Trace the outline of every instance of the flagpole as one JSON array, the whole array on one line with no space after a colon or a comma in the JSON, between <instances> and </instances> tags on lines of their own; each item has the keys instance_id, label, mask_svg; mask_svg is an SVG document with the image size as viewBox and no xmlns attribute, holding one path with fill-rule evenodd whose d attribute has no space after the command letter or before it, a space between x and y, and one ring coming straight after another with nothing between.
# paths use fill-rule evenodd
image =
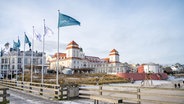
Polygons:
<instances>
[{"instance_id":1,"label":"flagpole","mask_svg":"<svg viewBox=\"0 0 184 104\"><path fill-rule=\"evenodd\" d=\"M34 45L34 25L33 27L33 33L32 44L32 48L31 61L31 82L32 84L32 80L33 68L33 57Z\"/></svg>"},{"instance_id":2,"label":"flagpole","mask_svg":"<svg viewBox=\"0 0 184 104\"><path fill-rule=\"evenodd\" d=\"M57 50L58 48L57 53L57 60L56 73L56 85L58 85L58 75L59 63L59 25L58 27L58 45ZM60 14L60 10L58 10L58 14Z\"/></svg>"},{"instance_id":3,"label":"flagpole","mask_svg":"<svg viewBox=\"0 0 184 104\"><path fill-rule=\"evenodd\" d=\"M3 53L4 49L3 51L1 47L1 66L2 64L2 59L3 55L4 51ZM2 68L3 74L3 80L5 77L5 71L4 67ZM1 68L1 67L0 66L0 68Z\"/></svg>"},{"instance_id":4,"label":"flagpole","mask_svg":"<svg viewBox=\"0 0 184 104\"><path fill-rule=\"evenodd\" d=\"M74 25L80 25L80 22L69 16L62 14L60 14L60 10L58 10L59 17L58 20L58 43L57 58L57 63L56 70L57 74L56 77L56 83L58 86L58 76L59 62L59 27L69 26Z\"/></svg>"},{"instance_id":5,"label":"flagpole","mask_svg":"<svg viewBox=\"0 0 184 104\"><path fill-rule=\"evenodd\" d=\"M8 81L8 71L9 71L7 67L6 78ZM8 58L9 60L9 55ZM10 64L10 59L9 62Z\"/></svg>"},{"instance_id":6,"label":"flagpole","mask_svg":"<svg viewBox=\"0 0 184 104\"><path fill-rule=\"evenodd\" d=\"M1 47L0 59L0 73L2 77L2 71L1 67L2 59L1 61L2 53L2 49ZM4 78L4 75L3 76Z\"/></svg>"},{"instance_id":7,"label":"flagpole","mask_svg":"<svg viewBox=\"0 0 184 104\"><path fill-rule=\"evenodd\" d=\"M11 71L10 76L10 80L12 80L12 70L13 72L12 66L12 64L11 60L12 62L11 57L12 59L11 54L12 56L11 51L9 55L10 57L10 73Z\"/></svg>"},{"instance_id":8,"label":"flagpole","mask_svg":"<svg viewBox=\"0 0 184 104\"><path fill-rule=\"evenodd\" d=\"M43 19L44 25L44 33L42 38L43 40L42 45L43 49L42 56L42 67L41 78L41 82L43 85L43 76L44 64L44 48L45 36L45 19Z\"/></svg>"},{"instance_id":9,"label":"flagpole","mask_svg":"<svg viewBox=\"0 0 184 104\"><path fill-rule=\"evenodd\" d=\"M23 63L22 76L22 81L24 81L24 75L25 63L25 40L26 36L25 38L26 33L24 31L24 45L23 58Z\"/></svg>"},{"instance_id":10,"label":"flagpole","mask_svg":"<svg viewBox=\"0 0 184 104\"><path fill-rule=\"evenodd\" d=\"M17 65L18 63L18 47L16 47L17 49ZM17 72L18 66L16 69L16 82L17 80ZM19 36L18 39L19 41Z\"/></svg>"},{"instance_id":11,"label":"flagpole","mask_svg":"<svg viewBox=\"0 0 184 104\"><path fill-rule=\"evenodd\" d=\"M17 64L18 62L18 46L17 48ZM17 72L18 66L16 69L16 82L17 80Z\"/></svg>"}]
</instances>

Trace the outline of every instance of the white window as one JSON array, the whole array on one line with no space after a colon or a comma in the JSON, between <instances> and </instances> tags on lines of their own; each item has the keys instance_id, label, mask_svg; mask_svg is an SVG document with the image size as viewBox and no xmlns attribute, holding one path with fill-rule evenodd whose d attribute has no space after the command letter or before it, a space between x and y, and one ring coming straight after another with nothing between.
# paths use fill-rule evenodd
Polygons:
<instances>
[{"instance_id":1,"label":"white window","mask_svg":"<svg viewBox=\"0 0 184 104\"><path fill-rule=\"evenodd\" d=\"M76 56L77 58L78 56L78 50Z\"/></svg>"},{"instance_id":2,"label":"white window","mask_svg":"<svg viewBox=\"0 0 184 104\"><path fill-rule=\"evenodd\" d=\"M73 56L75 57L75 49L74 52Z\"/></svg>"}]
</instances>

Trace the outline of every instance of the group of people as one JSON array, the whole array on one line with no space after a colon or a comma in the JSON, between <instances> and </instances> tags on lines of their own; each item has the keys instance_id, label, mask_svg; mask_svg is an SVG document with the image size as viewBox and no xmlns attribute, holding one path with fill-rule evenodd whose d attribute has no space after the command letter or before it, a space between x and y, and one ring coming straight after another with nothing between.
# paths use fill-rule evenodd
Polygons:
<instances>
[{"instance_id":1,"label":"group of people","mask_svg":"<svg viewBox=\"0 0 184 104\"><path fill-rule=\"evenodd\" d=\"M177 87L180 88L181 87L179 82L178 84L175 83L174 85L176 89ZM184 80L183 83L184 85Z\"/></svg>"},{"instance_id":2,"label":"group of people","mask_svg":"<svg viewBox=\"0 0 184 104\"><path fill-rule=\"evenodd\" d=\"M180 87L180 83L176 84L175 83L175 88L177 88L177 85L179 89Z\"/></svg>"}]
</instances>

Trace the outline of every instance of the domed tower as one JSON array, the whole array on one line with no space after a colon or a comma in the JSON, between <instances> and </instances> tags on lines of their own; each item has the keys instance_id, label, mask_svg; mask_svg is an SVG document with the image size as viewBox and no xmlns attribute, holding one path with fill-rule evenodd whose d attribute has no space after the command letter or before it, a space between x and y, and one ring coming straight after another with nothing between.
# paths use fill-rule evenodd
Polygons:
<instances>
[{"instance_id":1,"label":"domed tower","mask_svg":"<svg viewBox=\"0 0 184 104\"><path fill-rule=\"evenodd\" d=\"M70 68L75 68L73 69L77 68L80 68L80 62L81 64L80 59L81 59L80 56L80 49L78 44L74 41L71 42L67 45L66 52L67 66Z\"/></svg>"},{"instance_id":2,"label":"domed tower","mask_svg":"<svg viewBox=\"0 0 184 104\"><path fill-rule=\"evenodd\" d=\"M109 57L109 62L112 63L119 63L119 54L117 50L115 49L114 49L110 52Z\"/></svg>"},{"instance_id":3,"label":"domed tower","mask_svg":"<svg viewBox=\"0 0 184 104\"><path fill-rule=\"evenodd\" d=\"M66 51L66 57L69 58L78 58L79 57L79 53L80 49L78 44L74 41L70 42L67 46Z\"/></svg>"}]
</instances>

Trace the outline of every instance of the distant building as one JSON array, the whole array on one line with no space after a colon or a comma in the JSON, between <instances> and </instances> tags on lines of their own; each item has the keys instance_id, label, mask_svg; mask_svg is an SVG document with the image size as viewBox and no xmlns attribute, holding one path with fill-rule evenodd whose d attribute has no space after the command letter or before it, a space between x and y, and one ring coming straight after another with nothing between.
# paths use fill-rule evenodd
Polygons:
<instances>
[{"instance_id":1,"label":"distant building","mask_svg":"<svg viewBox=\"0 0 184 104\"><path fill-rule=\"evenodd\" d=\"M138 67L138 73L163 73L163 70L159 64L151 63L147 63L149 64L143 64Z\"/></svg>"},{"instance_id":2,"label":"distant building","mask_svg":"<svg viewBox=\"0 0 184 104\"><path fill-rule=\"evenodd\" d=\"M24 69L25 73L26 71L30 71L31 67L31 56L32 52L31 50L27 51L25 51L24 66L23 65L23 51L14 51L12 50L8 52L9 53L3 54L0 58L0 63L1 73L7 73L5 72L11 73L11 72L15 74L16 70L20 73L21 71L22 73L23 67L25 67L25 71ZM41 69L42 65L42 52L36 52L38 51L34 52L33 53L33 68L34 66L33 71L35 73L40 73L42 68ZM43 60L44 66L46 62L46 58L44 53L44 62ZM44 73L46 73L47 72L46 67L45 65L44 67Z\"/></svg>"},{"instance_id":3,"label":"distant building","mask_svg":"<svg viewBox=\"0 0 184 104\"><path fill-rule=\"evenodd\" d=\"M171 68L173 72L178 72L176 73L183 72L184 72L184 68L183 65L182 65L178 63L177 63L173 65L172 64Z\"/></svg>"},{"instance_id":4,"label":"distant building","mask_svg":"<svg viewBox=\"0 0 184 104\"><path fill-rule=\"evenodd\" d=\"M58 53L59 59L59 71L62 71L64 67L73 69L75 72L82 73L87 73L91 72L96 73L102 73L115 74L118 72L126 72L126 70L127 66L124 64L119 62L119 54L117 50L115 49L111 50L108 57L106 58L101 58L94 56L86 56L82 48L79 48L79 45L74 41L73 41L69 43L66 48L66 53ZM47 58L50 65L49 65L51 70L56 70L57 62L57 53L56 53L51 57L53 58ZM50 57L49 55L48 57Z\"/></svg>"},{"instance_id":5,"label":"distant building","mask_svg":"<svg viewBox=\"0 0 184 104\"><path fill-rule=\"evenodd\" d=\"M138 73L145 73L144 69L144 65L143 64L139 66L138 67Z\"/></svg>"}]
</instances>

